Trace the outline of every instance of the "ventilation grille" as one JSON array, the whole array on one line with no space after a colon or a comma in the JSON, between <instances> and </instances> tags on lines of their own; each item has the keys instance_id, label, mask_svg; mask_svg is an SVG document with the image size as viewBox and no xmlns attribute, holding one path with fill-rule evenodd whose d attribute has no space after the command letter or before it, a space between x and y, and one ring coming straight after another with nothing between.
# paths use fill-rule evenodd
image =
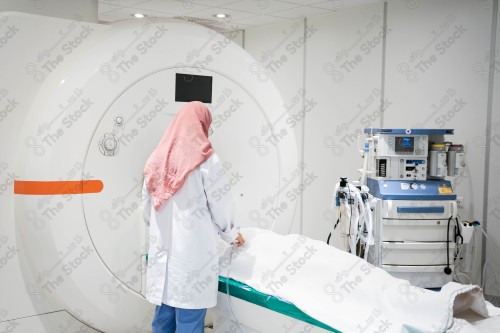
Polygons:
<instances>
[{"instance_id":1,"label":"ventilation grille","mask_svg":"<svg viewBox=\"0 0 500 333\"><path fill-rule=\"evenodd\" d=\"M178 19L198 24L222 34L228 33L237 30L241 30L234 26L230 26L229 23L203 18L194 17L188 16L178 16L173 18Z\"/></svg>"}]
</instances>

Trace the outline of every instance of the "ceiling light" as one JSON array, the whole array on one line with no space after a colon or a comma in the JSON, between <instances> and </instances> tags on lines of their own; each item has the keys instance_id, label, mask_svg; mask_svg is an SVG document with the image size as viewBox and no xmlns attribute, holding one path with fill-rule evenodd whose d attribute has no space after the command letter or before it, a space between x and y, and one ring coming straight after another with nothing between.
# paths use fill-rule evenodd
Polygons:
<instances>
[{"instance_id":1,"label":"ceiling light","mask_svg":"<svg viewBox=\"0 0 500 333\"><path fill-rule=\"evenodd\" d=\"M145 16L144 14L140 13L136 13L132 15L133 17L138 18L144 18Z\"/></svg>"},{"instance_id":2,"label":"ceiling light","mask_svg":"<svg viewBox=\"0 0 500 333\"><path fill-rule=\"evenodd\" d=\"M226 18L230 16L228 15L229 14L220 13L212 15L217 18Z\"/></svg>"}]
</instances>

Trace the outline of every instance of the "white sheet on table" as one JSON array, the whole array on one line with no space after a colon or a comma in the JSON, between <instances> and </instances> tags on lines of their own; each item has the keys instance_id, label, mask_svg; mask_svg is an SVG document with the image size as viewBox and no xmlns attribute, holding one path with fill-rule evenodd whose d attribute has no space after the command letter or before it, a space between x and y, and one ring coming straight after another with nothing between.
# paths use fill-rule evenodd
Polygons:
<instances>
[{"instance_id":1,"label":"white sheet on table","mask_svg":"<svg viewBox=\"0 0 500 333\"><path fill-rule=\"evenodd\" d=\"M500 332L500 316L485 318L481 316L469 309L469 310L463 312L455 315L454 322L453 326L446 333L496 333ZM494 307L489 303L487 303L488 307Z\"/></svg>"},{"instance_id":2,"label":"white sheet on table","mask_svg":"<svg viewBox=\"0 0 500 333\"><path fill-rule=\"evenodd\" d=\"M500 308L496 308L485 302L479 287L448 282L439 293L412 286L405 280L394 278L383 270L375 267L363 260L348 253L336 249L322 242L298 235L283 236L267 230L252 228L242 228L241 232L246 240L245 246L241 247L233 256L229 277L247 284L257 290L291 302L308 315L338 330L351 333L386 332L444 332L452 327L454 310L460 312L470 309L484 317L500 315ZM221 275L226 275L223 265ZM461 333L467 332L463 327Z\"/></svg>"}]
</instances>

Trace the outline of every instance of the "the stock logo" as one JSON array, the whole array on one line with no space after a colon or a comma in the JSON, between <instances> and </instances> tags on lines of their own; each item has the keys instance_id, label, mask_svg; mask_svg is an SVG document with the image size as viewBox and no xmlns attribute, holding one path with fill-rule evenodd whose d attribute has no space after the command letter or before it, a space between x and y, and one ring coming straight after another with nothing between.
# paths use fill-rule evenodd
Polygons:
<instances>
[{"instance_id":1,"label":"the stock logo","mask_svg":"<svg viewBox=\"0 0 500 333\"><path fill-rule=\"evenodd\" d=\"M7 27L7 31L0 37L0 48L2 48L19 32L19 29L16 27L12 25Z\"/></svg>"}]
</instances>

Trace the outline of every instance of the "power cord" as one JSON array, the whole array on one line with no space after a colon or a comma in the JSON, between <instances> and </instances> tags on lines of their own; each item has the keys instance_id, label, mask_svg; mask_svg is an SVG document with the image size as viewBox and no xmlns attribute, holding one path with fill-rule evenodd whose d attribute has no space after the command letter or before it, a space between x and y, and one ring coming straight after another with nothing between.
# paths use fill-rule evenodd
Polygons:
<instances>
[{"instance_id":1,"label":"power cord","mask_svg":"<svg viewBox=\"0 0 500 333\"><path fill-rule=\"evenodd\" d=\"M234 319L240 329L242 333L245 333L245 331L240 323L237 319L234 312L232 305L232 303L229 290L229 280L231 265L232 260L233 252L237 247L237 243L233 243L230 254L228 268L226 278L226 292L230 309Z\"/></svg>"},{"instance_id":2,"label":"power cord","mask_svg":"<svg viewBox=\"0 0 500 333\"><path fill-rule=\"evenodd\" d=\"M449 230L452 217L450 216L449 220L448 218L447 231L447 239L446 244L447 244L446 248L447 262L447 267L445 267L444 272L445 274L449 275L452 273L452 269L450 268L449 249Z\"/></svg>"},{"instance_id":3,"label":"power cord","mask_svg":"<svg viewBox=\"0 0 500 333\"><path fill-rule=\"evenodd\" d=\"M479 226L487 241L487 243L489 246L493 254L494 252L495 254L493 246L482 225L477 221L475 221L474 224L478 226ZM485 264L483 268L482 275L482 280L481 287L484 291L486 280L485 276L486 272L486 267L490 265L488 264L485 259ZM486 253L482 254L486 256Z\"/></svg>"},{"instance_id":4,"label":"power cord","mask_svg":"<svg viewBox=\"0 0 500 333\"><path fill-rule=\"evenodd\" d=\"M453 273L453 278L460 283L465 284L472 284L472 280L471 279L468 275L463 272L461 272L461 267L463 259L462 256L463 251L464 247L462 243L458 252L456 261L455 262L455 269ZM464 277L468 280L465 283L462 278Z\"/></svg>"}]
</instances>

